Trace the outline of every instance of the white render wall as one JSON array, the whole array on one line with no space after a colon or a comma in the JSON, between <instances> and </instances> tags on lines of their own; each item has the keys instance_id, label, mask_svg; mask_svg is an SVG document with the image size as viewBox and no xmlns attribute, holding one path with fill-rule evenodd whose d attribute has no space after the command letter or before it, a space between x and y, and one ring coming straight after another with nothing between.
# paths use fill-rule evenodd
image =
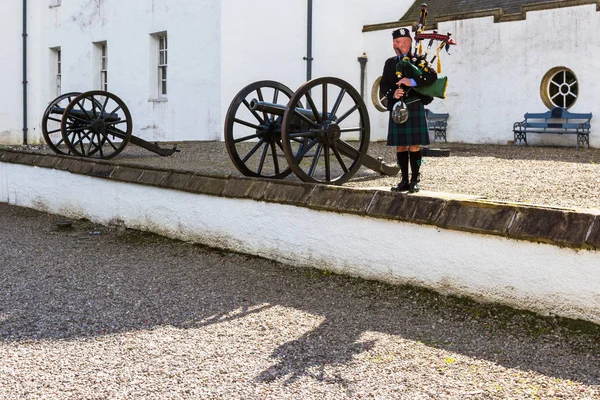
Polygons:
<instances>
[{"instance_id":1,"label":"white render wall","mask_svg":"<svg viewBox=\"0 0 600 400\"><path fill-rule=\"evenodd\" d=\"M29 128L28 143L42 141L40 128L41 116L49 101L57 96L51 87L55 79L51 48L60 46L62 53L62 93L99 89L98 73L94 73L94 42L106 41L108 48L108 89L124 100L132 113L135 135L150 140L218 140L221 127L220 102L220 12L220 0L171 1L141 0L91 0L69 1L50 9L47 3L29 5ZM0 143L21 143L22 124L19 119L22 114L21 97L21 55L20 28L22 8L21 2L11 1L9 9L3 8L2 21L10 23L0 27L11 32L15 39L7 40L9 51L0 55L0 63L7 63L12 68L6 73L2 69L3 88L7 88L11 95L0 98L0 110L5 110L13 119L5 118L4 113L0 114ZM167 31L169 42L168 101L154 101L151 88L158 84L152 78L154 53L151 48L151 34ZM4 130L10 130L12 135L4 134Z\"/></svg>"},{"instance_id":2,"label":"white render wall","mask_svg":"<svg viewBox=\"0 0 600 400\"><path fill-rule=\"evenodd\" d=\"M258 80L274 80L284 84L294 91L306 81L307 62L303 59L307 54L307 0L258 0L250 2L246 0L227 0L222 3L222 120L235 95L245 86ZM361 0L313 0L313 48L312 77L335 76L345 80L360 91L360 66L358 59L365 51L370 58L370 49L364 49L362 28L366 25L400 18L412 4L412 0L372 0L368 2ZM369 58L367 69L374 68L378 71L384 66L374 65ZM369 99L370 89L365 91L365 101Z\"/></svg>"},{"instance_id":3,"label":"white render wall","mask_svg":"<svg viewBox=\"0 0 600 400\"><path fill-rule=\"evenodd\" d=\"M600 261L600 251L576 250L549 245L442 229L436 227L330 212L317 211L304 208L249 200L190 194L185 192L106 180L56 170L0 162L0 202L26 207L74 218L86 218L103 224L119 222L127 227L152 232L179 239L264 257L299 267L316 267L344 274L399 284L410 284L429 288L444 293L471 297L482 301L500 303L523 309L600 323L600 282L597 278ZM406 248L418 248L422 257L406 258ZM339 232L344 232L344 240L339 240Z\"/></svg>"},{"instance_id":4,"label":"white render wall","mask_svg":"<svg viewBox=\"0 0 600 400\"><path fill-rule=\"evenodd\" d=\"M18 1L4 1L1 8L0 19L0 38L2 38L2 51L0 55L0 144L7 143L22 143L22 115L23 110L22 103L22 3Z\"/></svg>"},{"instance_id":5,"label":"white render wall","mask_svg":"<svg viewBox=\"0 0 600 400\"><path fill-rule=\"evenodd\" d=\"M597 76L600 69L600 44L597 34L600 29L600 14L594 5L581 6L531 12L527 13L526 20L510 22L494 23L492 17L453 21L439 24L439 32L452 32L459 45L452 47L450 57L442 51L443 75L448 75L450 81L446 100L437 99L429 106L434 112L449 112L448 140L453 142L505 144L513 138L512 127L514 122L523 120L524 112L544 112L548 110L540 98L540 85L543 77L552 67L563 66L572 69L579 81L579 97L571 112L594 113L590 143L592 147L600 147L600 81ZM379 48L381 41L390 35L388 31L365 32L365 48L379 49L372 61L382 63L390 52ZM575 135L530 135L527 140L532 144L559 145L575 146L576 141ZM387 126L387 115L383 113L377 116L377 111L372 107L371 112L373 128ZM369 80L376 79L376 75L370 70Z\"/></svg>"},{"instance_id":6,"label":"white render wall","mask_svg":"<svg viewBox=\"0 0 600 400\"><path fill-rule=\"evenodd\" d=\"M107 41L109 57L109 90L122 97L131 109L134 122L134 134L148 140L222 140L225 114L232 99L241 88L252 82L264 79L277 80L295 90L306 80L306 44L307 0L225 0L132 0L125 2L114 0L65 0L60 7L48 8L47 3L29 5L29 143L41 141L40 124L42 112L54 95L50 90L52 80L50 47L61 46L63 58L63 92L97 89L92 42ZM600 83L596 76L600 66L598 32L600 15L591 5L527 13L527 20L494 24L492 17L440 23L440 32L451 31L458 42L451 56L443 56L444 75L451 77L447 101L435 100L430 109L450 113L448 140L457 142L505 144L513 138L511 124L522 119L523 113L546 111L538 93L542 76L554 66L566 66L573 70L580 81L580 98L571 111L600 113ZM371 86L381 73L384 61L391 55L391 29L362 33L363 25L394 21L401 17L414 1L410 0L313 0L313 77L338 76L360 90L360 65L356 59L364 53L367 57L365 96L371 119L371 140L386 140L387 114L376 110L370 100ZM12 1L3 7L0 26L7 48L0 55L2 95L0 99L0 143L20 143L22 138L21 65L21 2ZM169 98L167 102L151 102L150 34L167 30L169 41ZM575 136L531 136L530 143L575 145ZM592 132L590 140L593 147L600 147L600 134Z\"/></svg>"},{"instance_id":7,"label":"white render wall","mask_svg":"<svg viewBox=\"0 0 600 400\"><path fill-rule=\"evenodd\" d=\"M181 0L177 1L135 0L124 2L117 0L63 0L61 7L48 8L48 3L29 5L29 70L30 78L29 103L29 143L41 141L40 123L43 110L56 95L50 89L55 78L51 72L54 67L50 48L60 46L62 51L62 93L98 89L93 42L106 41L108 46L108 73L109 89L123 99L129 107L134 121L134 134L148 140L222 140L225 114L232 99L241 88L257 80L268 79L280 81L295 91L306 79L307 0L259 0L251 2L244 0ZM412 0L374 0L368 3L361 0L314 0L313 21L313 77L329 75L341 77L359 89L360 70L357 59L364 51L362 29L364 25L401 17L411 4ZM150 60L150 34L167 30L169 42L169 93L167 102L149 102L151 81ZM9 55L10 73L6 77L8 90L15 96L20 96L21 74L20 26L22 5L15 0L1 16L3 29L15 37L8 52L0 54L0 63ZM12 98L2 97L0 106L14 121L0 118L0 143L20 143L22 126L18 117L22 111L21 105ZM10 130L12 134L2 134L3 130Z\"/></svg>"},{"instance_id":8,"label":"white render wall","mask_svg":"<svg viewBox=\"0 0 600 400\"><path fill-rule=\"evenodd\" d=\"M62 92L99 89L97 77L93 75L93 42L107 41L108 51L108 89L124 100L131 112L134 124L134 134L149 140L182 140L215 139L214 133L220 122L218 103L220 96L220 2L215 0L176 1L132 0L125 2L117 0L89 0L83 5L79 2L63 1L62 6L44 12L51 22L46 28L46 34L39 44L40 53L49 53L49 47L62 46L63 74ZM153 78L155 53L151 47L151 34L165 31L168 36L168 101L153 101L156 97L153 93L156 82ZM44 99L50 100L54 96L49 92L49 85L43 84L40 90ZM41 62L42 71L51 71L51 65ZM37 111L40 116L46 104L41 104ZM42 74L40 82L48 81L49 77Z\"/></svg>"}]
</instances>

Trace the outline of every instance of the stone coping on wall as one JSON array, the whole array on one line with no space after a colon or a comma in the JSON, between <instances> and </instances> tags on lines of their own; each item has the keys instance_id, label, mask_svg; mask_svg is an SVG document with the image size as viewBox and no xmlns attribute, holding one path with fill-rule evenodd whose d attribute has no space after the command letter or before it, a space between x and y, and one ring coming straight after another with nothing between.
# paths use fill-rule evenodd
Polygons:
<instances>
[{"instance_id":1,"label":"stone coping on wall","mask_svg":"<svg viewBox=\"0 0 600 400\"><path fill-rule=\"evenodd\" d=\"M596 4L596 11L600 11L600 0L553 0L549 1L526 5L522 5L520 13L507 14L500 8L496 8L460 13L441 15L435 17L435 23L426 26L426 30L438 29L438 23L475 18L493 17L495 23L525 20L528 12L586 5ZM369 32L392 29L415 25L414 21L400 19L400 20L386 23L363 25L363 32Z\"/></svg>"},{"instance_id":2,"label":"stone coping on wall","mask_svg":"<svg viewBox=\"0 0 600 400\"><path fill-rule=\"evenodd\" d=\"M119 165L103 160L91 160L67 156L51 155L12 150L0 150L0 162L18 164L66 171L77 174L128 183L138 184L199 194L276 203L332 212L435 226L446 229L493 235L519 240L551 244L569 248L600 250L600 211L571 209L494 201L485 199L438 196L427 194L406 194L380 190L371 190L254 178L236 177L229 175L209 175L177 170L156 168L140 165Z\"/></svg>"}]
</instances>

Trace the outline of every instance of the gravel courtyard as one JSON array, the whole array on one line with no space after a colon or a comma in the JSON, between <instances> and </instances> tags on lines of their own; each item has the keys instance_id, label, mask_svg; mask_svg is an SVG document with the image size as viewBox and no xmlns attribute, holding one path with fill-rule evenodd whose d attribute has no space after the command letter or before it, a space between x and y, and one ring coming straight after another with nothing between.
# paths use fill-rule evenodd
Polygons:
<instances>
[{"instance_id":1,"label":"gravel courtyard","mask_svg":"<svg viewBox=\"0 0 600 400\"><path fill-rule=\"evenodd\" d=\"M0 204L0 399L357 399L600 399L600 326L532 314L438 295L430 292L333 275L309 269L294 269L267 260L223 252L115 227L98 226L86 221L75 221L72 229L59 230L56 224L61 217Z\"/></svg>"},{"instance_id":2,"label":"gravel courtyard","mask_svg":"<svg viewBox=\"0 0 600 400\"><path fill-rule=\"evenodd\" d=\"M450 149L451 157L426 157L422 170L421 188L425 191L473 195L503 201L600 210L600 149L581 148L578 152L574 147L555 147L492 145L478 145L458 143L433 143L432 148L441 147ZM207 173L240 175L230 160L223 142L184 142L179 145L180 152L170 157L161 157L130 144L122 154L111 160L117 163L129 163ZM385 177L363 167L345 187L388 188L398 183L398 177ZM395 163L394 149L386 147L382 142L370 143L368 154L378 157L391 164ZM52 152L42 146L34 146L32 151ZM294 175L286 179L299 181Z\"/></svg>"}]
</instances>

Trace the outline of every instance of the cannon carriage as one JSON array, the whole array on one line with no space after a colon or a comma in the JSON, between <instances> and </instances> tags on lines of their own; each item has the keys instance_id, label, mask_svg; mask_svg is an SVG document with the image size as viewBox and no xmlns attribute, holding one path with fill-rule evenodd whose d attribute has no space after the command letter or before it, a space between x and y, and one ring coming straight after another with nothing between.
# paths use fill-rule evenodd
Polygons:
<instances>
[{"instance_id":1,"label":"cannon carriage","mask_svg":"<svg viewBox=\"0 0 600 400\"><path fill-rule=\"evenodd\" d=\"M309 182L340 185L348 181L363 166L386 175L397 175L398 167L384 164L381 159L377 159L367 154L370 138L370 123L367 108L359 93L348 83L338 78L324 77L312 80L304 84L295 92L279 82L271 81L259 81L246 86L234 98L228 110L225 121L225 141L228 153L236 168L245 176L281 179L293 173L303 181Z\"/></svg>"},{"instance_id":2,"label":"cannon carriage","mask_svg":"<svg viewBox=\"0 0 600 400\"><path fill-rule=\"evenodd\" d=\"M56 154L71 155L88 158L109 159L119 155L130 142L162 156L168 156L177 151L176 147L166 149L137 137L132 134L133 125L131 115L127 106L120 98L109 92L97 90L83 93L77 92L66 93L53 100L48 106L43 114L41 127L43 136L47 144Z\"/></svg>"}]
</instances>

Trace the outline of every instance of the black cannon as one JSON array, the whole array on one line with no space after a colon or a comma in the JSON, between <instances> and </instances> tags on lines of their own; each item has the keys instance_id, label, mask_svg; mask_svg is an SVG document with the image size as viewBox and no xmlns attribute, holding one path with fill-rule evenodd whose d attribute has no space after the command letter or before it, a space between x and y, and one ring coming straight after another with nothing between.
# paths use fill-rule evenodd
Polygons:
<instances>
[{"instance_id":1,"label":"black cannon","mask_svg":"<svg viewBox=\"0 0 600 400\"><path fill-rule=\"evenodd\" d=\"M178 151L175 147L167 149L159 147L157 143L151 143L132 135L132 120L130 112L124 102L114 94L104 91L97 90L83 93L73 92L64 94L53 100L45 110L42 120L42 134L49 147L57 154L67 154L90 158L110 159L119 154L130 143L137 145L162 156L169 156Z\"/></svg>"},{"instance_id":2,"label":"black cannon","mask_svg":"<svg viewBox=\"0 0 600 400\"><path fill-rule=\"evenodd\" d=\"M359 93L348 83L338 78L324 77L305 82L294 94L287 86L275 81L259 81L246 86L234 98L227 113L225 123L225 143L230 157L237 169L246 176L281 179L293 172L303 181L339 185L348 181L363 166L386 175L397 175L399 167L387 165L367 154L370 137L370 123L367 109Z\"/></svg>"}]
</instances>

